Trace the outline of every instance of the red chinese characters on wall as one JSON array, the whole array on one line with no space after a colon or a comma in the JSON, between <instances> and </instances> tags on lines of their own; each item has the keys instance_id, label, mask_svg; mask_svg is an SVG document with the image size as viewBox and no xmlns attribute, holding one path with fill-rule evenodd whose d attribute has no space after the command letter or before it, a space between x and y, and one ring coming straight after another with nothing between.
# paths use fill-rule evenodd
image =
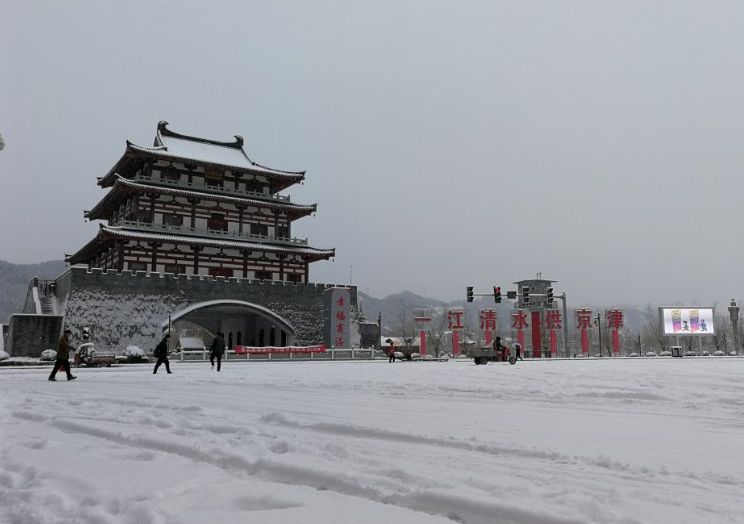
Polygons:
<instances>
[{"instance_id":1,"label":"red chinese characters on wall","mask_svg":"<svg viewBox=\"0 0 744 524\"><path fill-rule=\"evenodd\" d=\"M349 310L350 302L350 294L348 289L342 288L337 288L333 290L331 300L331 329L330 338L332 346L336 348L347 348L351 346L350 341L350 314Z\"/></svg>"}]
</instances>

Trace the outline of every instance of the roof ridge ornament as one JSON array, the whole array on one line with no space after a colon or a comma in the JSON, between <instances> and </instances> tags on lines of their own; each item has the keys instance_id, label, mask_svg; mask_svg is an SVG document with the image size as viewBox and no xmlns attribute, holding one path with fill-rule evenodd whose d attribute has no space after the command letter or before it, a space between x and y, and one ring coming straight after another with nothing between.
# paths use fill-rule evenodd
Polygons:
<instances>
[{"instance_id":1,"label":"roof ridge ornament","mask_svg":"<svg viewBox=\"0 0 744 524\"><path fill-rule=\"evenodd\" d=\"M157 143L159 137L168 137L202 143L237 149L242 149L244 141L243 137L239 135L234 135L235 141L231 142L225 142L187 135L173 131L166 127L170 124L166 121L162 120L157 123L156 142Z\"/></svg>"}]
</instances>

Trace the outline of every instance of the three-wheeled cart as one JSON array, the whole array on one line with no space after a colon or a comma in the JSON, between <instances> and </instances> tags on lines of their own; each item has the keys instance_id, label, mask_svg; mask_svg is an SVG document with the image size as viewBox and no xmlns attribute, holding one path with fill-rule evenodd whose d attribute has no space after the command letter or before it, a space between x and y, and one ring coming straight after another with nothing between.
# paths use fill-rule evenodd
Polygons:
<instances>
[{"instance_id":1,"label":"three-wheeled cart","mask_svg":"<svg viewBox=\"0 0 744 524\"><path fill-rule=\"evenodd\" d=\"M513 366L516 362L516 357L513 355L508 347L503 347L503 349L498 351L491 347L480 347L482 348L471 350L468 355L473 358L476 365L484 365L491 361L500 362L508 362Z\"/></svg>"},{"instance_id":2,"label":"three-wheeled cart","mask_svg":"<svg viewBox=\"0 0 744 524\"><path fill-rule=\"evenodd\" d=\"M112 354L96 354L93 343L83 343L76 349L74 357L74 365L77 367L83 366L90 367L109 367L113 364L115 364L115 356Z\"/></svg>"}]
</instances>

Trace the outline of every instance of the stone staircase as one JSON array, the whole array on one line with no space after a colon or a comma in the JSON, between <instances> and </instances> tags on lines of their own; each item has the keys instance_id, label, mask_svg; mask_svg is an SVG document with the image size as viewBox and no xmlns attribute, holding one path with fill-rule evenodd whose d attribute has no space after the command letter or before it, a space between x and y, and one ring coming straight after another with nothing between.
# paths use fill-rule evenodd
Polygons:
<instances>
[{"instance_id":1,"label":"stone staircase","mask_svg":"<svg viewBox=\"0 0 744 524\"><path fill-rule=\"evenodd\" d=\"M41 306L41 310L42 314L49 315L56 315L56 297L53 295L41 295L39 299Z\"/></svg>"}]
</instances>

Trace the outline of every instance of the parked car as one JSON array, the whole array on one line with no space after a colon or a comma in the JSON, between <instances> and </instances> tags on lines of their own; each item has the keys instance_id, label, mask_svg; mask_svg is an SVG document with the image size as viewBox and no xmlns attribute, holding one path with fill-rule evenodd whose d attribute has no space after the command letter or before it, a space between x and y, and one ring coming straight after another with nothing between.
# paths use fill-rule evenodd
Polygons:
<instances>
[{"instance_id":1,"label":"parked car","mask_svg":"<svg viewBox=\"0 0 744 524\"><path fill-rule=\"evenodd\" d=\"M627 356L634 358L639 357L639 354L637 353L631 353Z\"/></svg>"},{"instance_id":2,"label":"parked car","mask_svg":"<svg viewBox=\"0 0 744 524\"><path fill-rule=\"evenodd\" d=\"M673 356L672 352L667 350L659 352L659 356L665 357L669 357Z\"/></svg>"},{"instance_id":3,"label":"parked car","mask_svg":"<svg viewBox=\"0 0 744 524\"><path fill-rule=\"evenodd\" d=\"M724 351L718 350L714 352L714 356L724 356L726 355Z\"/></svg>"},{"instance_id":4,"label":"parked car","mask_svg":"<svg viewBox=\"0 0 744 524\"><path fill-rule=\"evenodd\" d=\"M646 358L647 357L656 357L657 355L656 353L652 351L649 351L645 353Z\"/></svg>"}]
</instances>

